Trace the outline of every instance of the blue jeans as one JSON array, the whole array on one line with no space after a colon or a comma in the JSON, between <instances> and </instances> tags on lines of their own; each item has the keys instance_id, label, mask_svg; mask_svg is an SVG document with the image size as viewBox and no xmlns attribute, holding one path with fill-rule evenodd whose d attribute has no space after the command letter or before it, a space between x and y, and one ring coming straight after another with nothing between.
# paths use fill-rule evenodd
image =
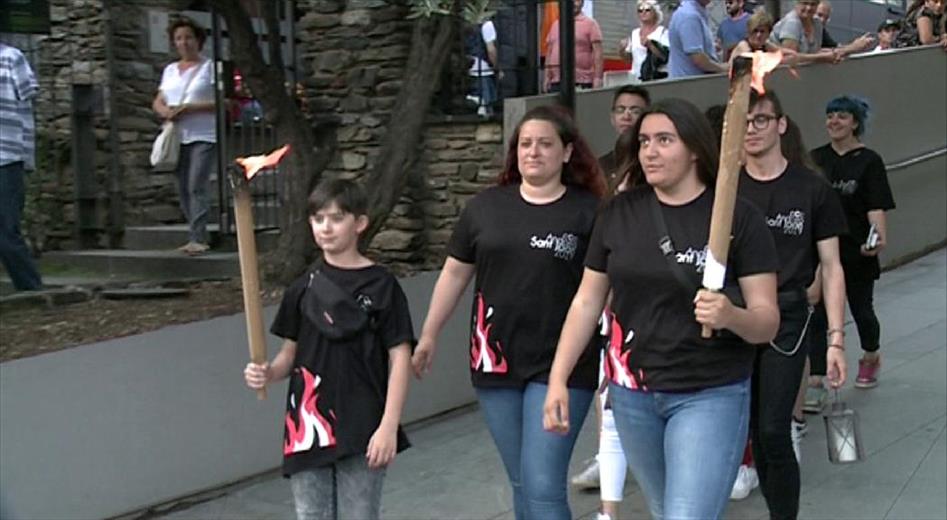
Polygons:
<instances>
[{"instance_id":1,"label":"blue jeans","mask_svg":"<svg viewBox=\"0 0 947 520\"><path fill-rule=\"evenodd\" d=\"M30 251L21 233L20 223L25 202L24 163L20 161L0 166L0 260L9 275L16 290L41 290L41 279Z\"/></svg>"},{"instance_id":2,"label":"blue jeans","mask_svg":"<svg viewBox=\"0 0 947 520\"><path fill-rule=\"evenodd\" d=\"M488 75L476 76L472 77L472 82L471 89L472 93L480 98L480 106L491 107L497 101L497 89L495 81L495 75Z\"/></svg>"},{"instance_id":3,"label":"blue jeans","mask_svg":"<svg viewBox=\"0 0 947 520\"><path fill-rule=\"evenodd\" d=\"M513 490L515 516L517 520L568 520L572 518L568 502L567 481L569 463L577 436L581 428L593 397L593 390L569 388L570 431L565 436L543 430L543 406L548 386L543 383L530 383L524 389L493 388L476 388L481 410L501 457Z\"/></svg>"},{"instance_id":4,"label":"blue jeans","mask_svg":"<svg viewBox=\"0 0 947 520\"><path fill-rule=\"evenodd\" d=\"M177 171L180 205L182 211L189 225L189 241L205 244L209 242L206 228L210 204L208 190L211 173L216 169L216 144L209 142L195 142L181 145Z\"/></svg>"},{"instance_id":5,"label":"blue jeans","mask_svg":"<svg viewBox=\"0 0 947 520\"><path fill-rule=\"evenodd\" d=\"M614 384L609 387L614 416L621 442L632 472L644 494L654 520L713 519L722 517L742 457L747 436L750 395L750 383L748 379L733 384L680 393L633 391Z\"/></svg>"}]
</instances>

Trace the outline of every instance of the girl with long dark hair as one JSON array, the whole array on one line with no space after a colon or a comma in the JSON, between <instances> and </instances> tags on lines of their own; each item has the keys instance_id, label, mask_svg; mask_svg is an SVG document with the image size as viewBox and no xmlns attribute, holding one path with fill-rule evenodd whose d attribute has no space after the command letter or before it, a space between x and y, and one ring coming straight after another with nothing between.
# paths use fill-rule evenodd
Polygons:
<instances>
[{"instance_id":1,"label":"girl with long dark hair","mask_svg":"<svg viewBox=\"0 0 947 520\"><path fill-rule=\"evenodd\" d=\"M629 177L645 181L614 197L603 210L593 231L582 279L561 333L544 406L544 427L553 431L570 431L572 400L567 384L584 353L611 289L613 297L607 371L613 413L626 457L654 518L716 518L722 516L742 454L747 432L751 372L756 347L750 344L769 342L775 335L779 320L776 298L777 257L772 239L759 212L739 198L735 206L732 243L721 293L699 290L700 276L707 264L706 253L718 151L713 132L703 114L686 100L662 100L647 109L634 130L633 148L638 158ZM701 324L717 330L711 339L701 338Z\"/></svg>"}]
</instances>

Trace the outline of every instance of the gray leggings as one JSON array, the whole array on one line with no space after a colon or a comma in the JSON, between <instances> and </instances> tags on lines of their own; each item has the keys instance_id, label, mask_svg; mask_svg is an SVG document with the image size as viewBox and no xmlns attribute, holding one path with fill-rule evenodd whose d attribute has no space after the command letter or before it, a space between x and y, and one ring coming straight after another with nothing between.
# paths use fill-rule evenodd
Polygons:
<instances>
[{"instance_id":1,"label":"gray leggings","mask_svg":"<svg viewBox=\"0 0 947 520\"><path fill-rule=\"evenodd\" d=\"M356 455L338 460L335 464L296 473L291 476L291 483L298 520L374 520L380 518L382 487L385 472L384 468L375 470L369 469L364 455Z\"/></svg>"}]
</instances>

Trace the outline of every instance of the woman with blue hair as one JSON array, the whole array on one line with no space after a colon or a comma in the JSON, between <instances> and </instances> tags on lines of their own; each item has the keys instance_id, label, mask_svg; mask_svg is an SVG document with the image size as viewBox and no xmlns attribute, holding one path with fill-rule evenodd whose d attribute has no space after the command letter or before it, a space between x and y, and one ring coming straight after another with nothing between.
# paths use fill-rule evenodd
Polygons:
<instances>
[{"instance_id":1,"label":"woman with blue hair","mask_svg":"<svg viewBox=\"0 0 947 520\"><path fill-rule=\"evenodd\" d=\"M849 234L840 237L840 254L845 277L847 299L857 330L864 355L860 360L855 386L859 388L871 388L877 385L880 365L880 325L873 306L873 284L880 276L879 254L887 244L886 211L894 209L895 205L887 177L884 161L878 153L866 147L862 142L870 112L870 105L864 100L848 94L831 99L826 107L826 128L831 142L812 151L812 158L822 170L840 197L848 222ZM832 329L823 334L814 334L810 352L814 381L810 380L810 386L821 386L820 375L825 375L824 350L820 356L819 348L839 342L844 334L842 329Z\"/></svg>"}]
</instances>

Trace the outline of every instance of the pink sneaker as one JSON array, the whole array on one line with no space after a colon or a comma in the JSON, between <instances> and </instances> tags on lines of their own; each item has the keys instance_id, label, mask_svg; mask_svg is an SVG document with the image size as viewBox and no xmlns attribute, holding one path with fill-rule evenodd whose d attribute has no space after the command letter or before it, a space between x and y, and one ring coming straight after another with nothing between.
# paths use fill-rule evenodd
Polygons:
<instances>
[{"instance_id":1,"label":"pink sneaker","mask_svg":"<svg viewBox=\"0 0 947 520\"><path fill-rule=\"evenodd\" d=\"M854 384L856 388L864 388L862 389L872 388L878 385L877 375L880 368L880 358L874 361L868 361L864 359L859 359L859 368L857 377Z\"/></svg>"}]
</instances>

